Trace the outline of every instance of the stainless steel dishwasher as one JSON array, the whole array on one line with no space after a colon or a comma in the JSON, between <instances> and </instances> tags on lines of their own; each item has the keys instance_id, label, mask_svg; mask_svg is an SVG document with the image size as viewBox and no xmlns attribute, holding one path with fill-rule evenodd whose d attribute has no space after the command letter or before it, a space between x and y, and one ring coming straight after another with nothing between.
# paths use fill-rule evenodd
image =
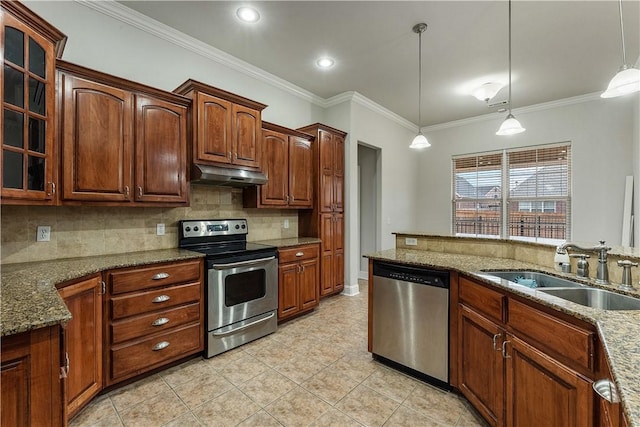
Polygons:
<instances>
[{"instance_id":1,"label":"stainless steel dishwasher","mask_svg":"<svg viewBox=\"0 0 640 427\"><path fill-rule=\"evenodd\" d=\"M409 373L422 377L426 376L425 380L445 388L449 388L449 272L437 271L378 261L373 262L372 346L372 354L378 359L400 368L409 368Z\"/></svg>"}]
</instances>

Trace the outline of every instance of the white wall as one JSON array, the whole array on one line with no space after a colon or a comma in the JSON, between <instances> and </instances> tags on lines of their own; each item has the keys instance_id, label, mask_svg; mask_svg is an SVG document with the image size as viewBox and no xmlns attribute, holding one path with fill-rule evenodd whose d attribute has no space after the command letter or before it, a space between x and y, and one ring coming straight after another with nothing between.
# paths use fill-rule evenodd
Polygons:
<instances>
[{"instance_id":1,"label":"white wall","mask_svg":"<svg viewBox=\"0 0 640 427\"><path fill-rule=\"evenodd\" d=\"M378 201L377 197L378 187L377 165L379 151L370 147L358 143L358 170L359 174L358 178L359 200L359 226L360 240L359 245L360 267L360 273L366 273L368 270L368 260L362 257L362 255L376 251L378 224L377 212L378 208Z\"/></svg>"},{"instance_id":2,"label":"white wall","mask_svg":"<svg viewBox=\"0 0 640 427\"><path fill-rule=\"evenodd\" d=\"M634 98L601 99L596 96L586 96L578 103L549 108L541 111L531 108L513 112L526 129L524 133L507 137L494 135L505 115L493 114L489 120L481 120L448 128L437 126L424 130L432 146L421 160L418 177L423 186L418 192L420 217L417 224L420 230L441 233L451 233L451 156L506 148L572 141L572 202L573 240L592 242L604 239L610 244L620 245L625 177L634 173L634 130ZM637 171L635 183L639 183ZM635 145L639 144L635 136Z\"/></svg>"}]
</instances>

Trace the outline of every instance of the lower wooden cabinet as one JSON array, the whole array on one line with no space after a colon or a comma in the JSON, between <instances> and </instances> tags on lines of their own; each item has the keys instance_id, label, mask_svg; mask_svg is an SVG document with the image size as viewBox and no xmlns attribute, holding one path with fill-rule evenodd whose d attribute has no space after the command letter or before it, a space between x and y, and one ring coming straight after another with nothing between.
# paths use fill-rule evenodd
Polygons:
<instances>
[{"instance_id":1,"label":"lower wooden cabinet","mask_svg":"<svg viewBox=\"0 0 640 427\"><path fill-rule=\"evenodd\" d=\"M593 360L595 332L581 325L571 323L567 320L539 310L504 293L489 288L466 278L460 278L459 289L457 353L458 357L458 386L463 395L470 401L491 426L594 427L594 393L591 386L595 372Z\"/></svg>"},{"instance_id":2,"label":"lower wooden cabinet","mask_svg":"<svg viewBox=\"0 0 640 427\"><path fill-rule=\"evenodd\" d=\"M69 368L65 382L66 412L67 420L74 415L88 403L98 393L102 390L103 384L102 369L103 371L102 356L103 347L102 322L103 288L100 274L92 277L61 286L58 291L72 315L72 319L64 327L64 342Z\"/></svg>"},{"instance_id":3,"label":"lower wooden cabinet","mask_svg":"<svg viewBox=\"0 0 640 427\"><path fill-rule=\"evenodd\" d=\"M319 304L319 288L318 283L319 277L318 244L282 249L278 251L279 260L278 289L279 293L278 316L279 321L311 310Z\"/></svg>"},{"instance_id":4,"label":"lower wooden cabinet","mask_svg":"<svg viewBox=\"0 0 640 427\"><path fill-rule=\"evenodd\" d=\"M105 386L110 386L202 351L204 347L204 309L203 260L189 260L185 261L122 269L105 272L107 310L104 316L106 328L105 347Z\"/></svg>"},{"instance_id":5,"label":"lower wooden cabinet","mask_svg":"<svg viewBox=\"0 0 640 427\"><path fill-rule=\"evenodd\" d=\"M16 427L39 426L48 426L55 427L65 425L62 400L60 325L55 325L2 338L1 351L0 381L1 400L0 425Z\"/></svg>"}]
</instances>

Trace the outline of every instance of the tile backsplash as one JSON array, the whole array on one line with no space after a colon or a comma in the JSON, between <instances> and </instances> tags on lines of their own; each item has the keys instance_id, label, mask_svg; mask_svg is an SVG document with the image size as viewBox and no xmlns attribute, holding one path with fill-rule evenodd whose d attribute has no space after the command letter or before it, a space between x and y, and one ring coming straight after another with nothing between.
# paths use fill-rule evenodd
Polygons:
<instances>
[{"instance_id":1,"label":"tile backsplash","mask_svg":"<svg viewBox=\"0 0 640 427\"><path fill-rule=\"evenodd\" d=\"M170 248L177 247L177 221L185 219L234 218L247 218L249 227L248 241L294 237L298 236L298 219L296 210L266 209L243 209L242 204L242 189L192 185L190 207L168 208L148 208L73 206L54 207L38 206L1 206L0 234L1 242L0 263L4 264L33 261ZM36 230L39 225L51 226L51 240L47 242L36 242ZM157 223L165 223L165 236L156 236ZM289 220L289 229L282 228L285 220Z\"/></svg>"}]
</instances>

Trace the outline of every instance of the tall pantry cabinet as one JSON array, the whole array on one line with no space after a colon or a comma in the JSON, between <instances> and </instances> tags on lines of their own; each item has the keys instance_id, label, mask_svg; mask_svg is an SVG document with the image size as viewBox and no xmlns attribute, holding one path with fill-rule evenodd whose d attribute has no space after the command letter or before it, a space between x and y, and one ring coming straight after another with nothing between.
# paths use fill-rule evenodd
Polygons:
<instances>
[{"instance_id":1,"label":"tall pantry cabinet","mask_svg":"<svg viewBox=\"0 0 640 427\"><path fill-rule=\"evenodd\" d=\"M345 141L346 133L322 124L317 123L297 130L316 136L313 146L313 211L299 212L299 235L321 238L320 295L324 296L341 292L344 288L344 171Z\"/></svg>"}]
</instances>

